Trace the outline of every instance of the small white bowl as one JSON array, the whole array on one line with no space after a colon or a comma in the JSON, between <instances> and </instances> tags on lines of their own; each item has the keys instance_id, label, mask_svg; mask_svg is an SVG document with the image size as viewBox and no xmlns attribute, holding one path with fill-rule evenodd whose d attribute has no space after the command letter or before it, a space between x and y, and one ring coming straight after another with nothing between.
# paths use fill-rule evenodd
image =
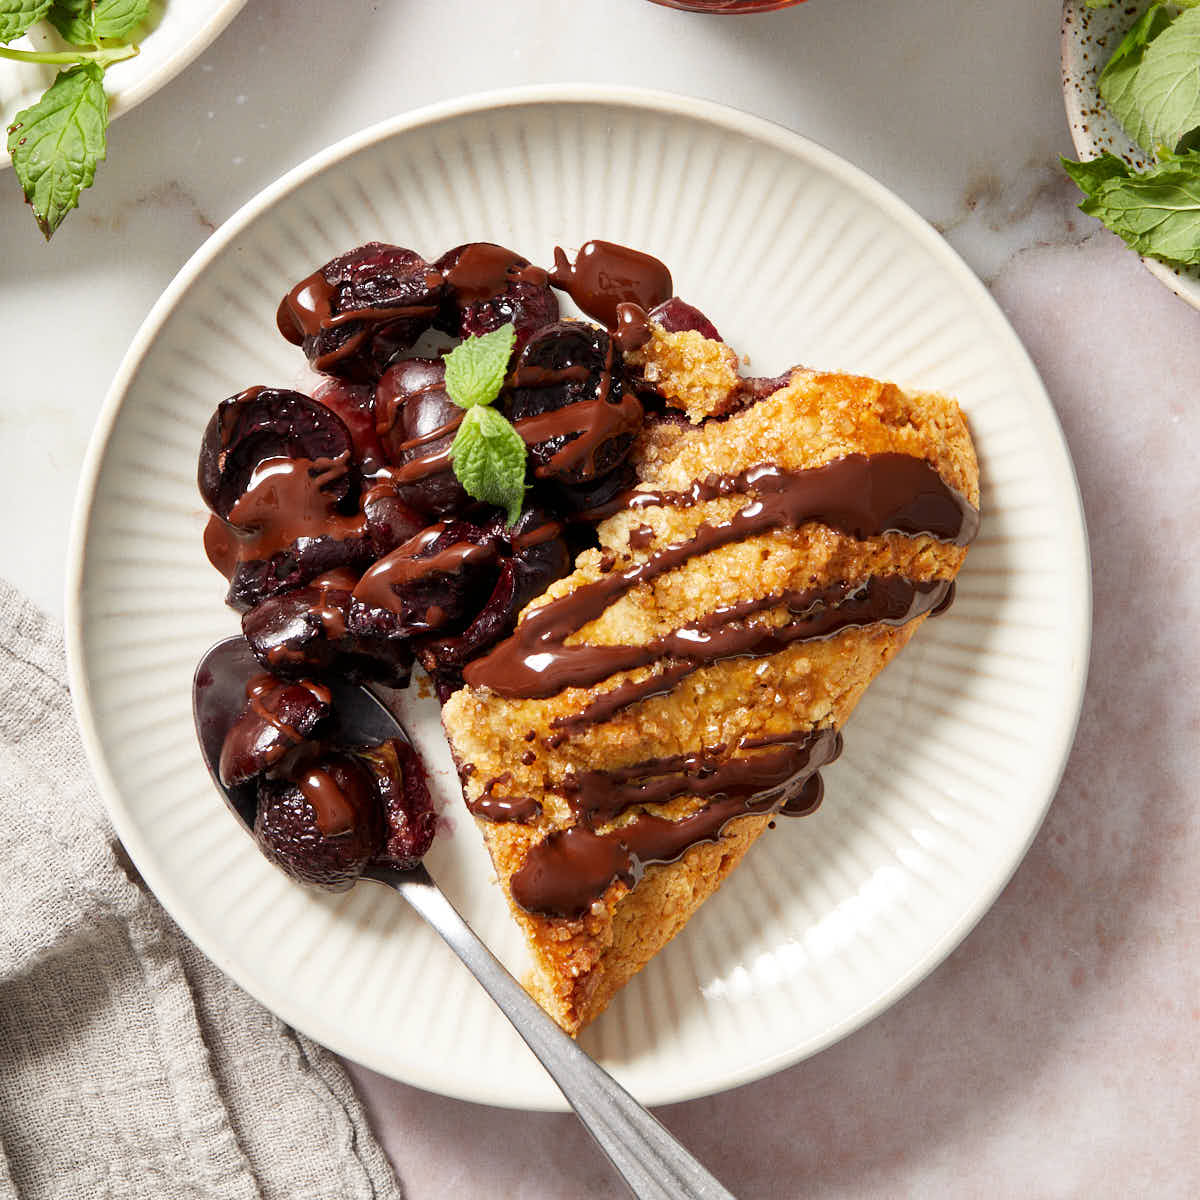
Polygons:
<instances>
[{"instance_id":1,"label":"small white bowl","mask_svg":"<svg viewBox=\"0 0 1200 1200\"><path fill-rule=\"evenodd\" d=\"M1146 155L1128 136L1100 98L1097 88L1098 76L1115 49L1144 9L1141 5L1120 4L1100 9L1089 9L1083 0L1064 0L1061 30L1061 65L1063 90L1067 115L1076 152L1081 160L1090 160L1107 151L1123 159L1136 169L1147 165ZM1148 270L1180 297L1195 308L1200 308L1200 267L1176 267L1143 255L1142 261Z\"/></svg>"},{"instance_id":2,"label":"small white bowl","mask_svg":"<svg viewBox=\"0 0 1200 1200\"><path fill-rule=\"evenodd\" d=\"M166 4L152 6L151 27L140 43L140 54L111 66L105 76L110 118L116 119L158 90L200 55L242 8L247 0L169 0ZM1 60L0 65L0 120L6 129L17 113L35 103L56 77L58 66ZM12 45L14 49L60 51L67 48L48 21L42 21ZM0 171L11 164L4 140L0 137Z\"/></svg>"}]
</instances>

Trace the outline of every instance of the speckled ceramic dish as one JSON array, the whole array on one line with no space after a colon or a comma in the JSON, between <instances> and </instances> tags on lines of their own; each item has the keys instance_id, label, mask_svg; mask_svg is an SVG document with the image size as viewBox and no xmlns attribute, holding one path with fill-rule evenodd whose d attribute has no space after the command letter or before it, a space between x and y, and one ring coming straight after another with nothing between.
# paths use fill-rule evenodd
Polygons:
<instances>
[{"instance_id":1,"label":"speckled ceramic dish","mask_svg":"<svg viewBox=\"0 0 1200 1200\"><path fill-rule=\"evenodd\" d=\"M1089 160L1108 150L1137 168L1146 165L1145 155L1108 111L1097 91L1097 79L1105 64L1126 33L1147 6L1145 2L1134 4L1121 3L1107 8L1089 9L1084 0L1065 0L1061 28L1061 56L1062 82L1067 114L1076 151L1081 160ZM1148 270L1193 307L1200 308L1200 267L1176 267L1144 256L1141 260Z\"/></svg>"},{"instance_id":2,"label":"speckled ceramic dish","mask_svg":"<svg viewBox=\"0 0 1200 1200\"><path fill-rule=\"evenodd\" d=\"M470 97L392 119L320 153L256 197L206 241L161 298L134 340L104 405L80 486L67 597L71 683L92 765L117 830L143 877L189 936L230 976L291 1024L359 1062L421 1087L488 1104L561 1108L562 1098L502 1015L432 931L391 891L366 883L338 896L299 887L265 861L211 785L190 714L192 671L209 645L239 629L201 545L207 515L196 488L196 450L215 404L253 382L310 389L316 381L274 325L278 299L316 264L371 238L402 242L431 257L469 239L492 238L542 261L593 236L639 247L668 262L680 294L698 304L764 373L800 362L944 390L961 399L980 455L983 521L948 613L929 625L878 679L847 725L845 754L827 773L823 808L764 837L724 886L582 1036L582 1044L644 1103L674 1102L749 1081L809 1055L878 1014L940 963L988 908L1027 848L1053 795L1074 733L1088 657L1090 594L1085 532L1072 469L1054 411L1023 348L985 288L926 221L856 168L784 128L698 99L614 87L558 86ZM431 782L446 821L426 864L448 895L505 963L521 973L526 954L461 795L433 699L405 693L403 718L431 767Z\"/></svg>"},{"instance_id":3,"label":"speckled ceramic dish","mask_svg":"<svg viewBox=\"0 0 1200 1200\"><path fill-rule=\"evenodd\" d=\"M172 79L205 49L241 9L247 0L161 0L151 5L151 17L144 36L139 37L140 52L136 57L114 64L105 74L111 117L121 116ZM18 112L34 104L54 79L60 67L0 60L0 116L6 129ZM60 51L68 48L48 21L41 21L28 34L12 44L15 49ZM11 164L4 140L0 138L0 170Z\"/></svg>"}]
</instances>

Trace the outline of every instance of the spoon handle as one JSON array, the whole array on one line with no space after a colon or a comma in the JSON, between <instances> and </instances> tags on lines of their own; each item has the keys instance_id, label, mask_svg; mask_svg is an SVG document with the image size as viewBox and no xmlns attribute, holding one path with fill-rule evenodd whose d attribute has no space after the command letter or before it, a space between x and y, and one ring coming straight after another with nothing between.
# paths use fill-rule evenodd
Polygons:
<instances>
[{"instance_id":1,"label":"spoon handle","mask_svg":"<svg viewBox=\"0 0 1200 1200\"><path fill-rule=\"evenodd\" d=\"M639 1200L734 1200L730 1193L641 1105L567 1036L488 950L425 871L399 872L376 869L371 876L395 888L450 946L502 1010L555 1081L587 1129Z\"/></svg>"}]
</instances>

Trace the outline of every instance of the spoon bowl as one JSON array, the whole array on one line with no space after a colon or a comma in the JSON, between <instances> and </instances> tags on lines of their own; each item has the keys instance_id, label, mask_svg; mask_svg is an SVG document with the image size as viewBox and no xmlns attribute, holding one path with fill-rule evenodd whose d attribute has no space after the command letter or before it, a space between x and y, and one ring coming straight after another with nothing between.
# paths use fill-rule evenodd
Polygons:
<instances>
[{"instance_id":1,"label":"spoon bowl","mask_svg":"<svg viewBox=\"0 0 1200 1200\"><path fill-rule=\"evenodd\" d=\"M480 941L422 865L404 871L381 863L367 868L363 875L396 890L436 931L484 987L548 1071L584 1125L635 1196L651 1200L732 1200L731 1194L642 1106L563 1032ZM204 760L218 791L247 832L253 831L256 803L254 782L228 789L220 780L218 766L226 734L246 703L246 684L264 671L242 637L220 641L205 654L194 675L193 714ZM394 738L407 739L404 730L386 706L367 688L340 682L327 683L332 699L332 717L340 743L368 746Z\"/></svg>"}]
</instances>

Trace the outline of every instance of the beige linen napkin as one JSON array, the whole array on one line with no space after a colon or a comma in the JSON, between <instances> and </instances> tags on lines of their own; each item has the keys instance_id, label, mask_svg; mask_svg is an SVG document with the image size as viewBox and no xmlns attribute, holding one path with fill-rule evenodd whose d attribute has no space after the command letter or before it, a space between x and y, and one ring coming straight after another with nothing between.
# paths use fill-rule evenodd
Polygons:
<instances>
[{"instance_id":1,"label":"beige linen napkin","mask_svg":"<svg viewBox=\"0 0 1200 1200\"><path fill-rule=\"evenodd\" d=\"M10 586L0 581L0 1196L193 1200L399 1198L401 1190L341 1066L330 1053L289 1029L233 985L187 941L141 884L117 841L92 785L72 715L58 630Z\"/></svg>"}]
</instances>

